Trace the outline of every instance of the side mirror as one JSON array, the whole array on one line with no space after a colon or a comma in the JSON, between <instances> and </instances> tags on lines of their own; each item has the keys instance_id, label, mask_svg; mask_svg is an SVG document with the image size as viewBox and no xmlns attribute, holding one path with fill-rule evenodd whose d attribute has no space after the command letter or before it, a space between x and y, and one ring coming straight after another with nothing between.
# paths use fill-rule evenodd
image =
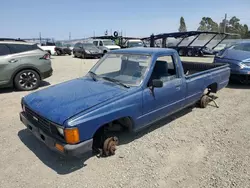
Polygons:
<instances>
[{"instance_id":1,"label":"side mirror","mask_svg":"<svg viewBox=\"0 0 250 188\"><path fill-rule=\"evenodd\" d=\"M163 82L161 80L155 79L153 80L152 81L152 87L159 88L163 87Z\"/></svg>"}]
</instances>

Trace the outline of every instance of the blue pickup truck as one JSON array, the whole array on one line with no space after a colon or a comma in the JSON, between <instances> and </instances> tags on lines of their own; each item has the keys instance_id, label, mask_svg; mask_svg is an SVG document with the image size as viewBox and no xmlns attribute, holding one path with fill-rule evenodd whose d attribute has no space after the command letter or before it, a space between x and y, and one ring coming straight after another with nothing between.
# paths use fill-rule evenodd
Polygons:
<instances>
[{"instance_id":1,"label":"blue pickup truck","mask_svg":"<svg viewBox=\"0 0 250 188\"><path fill-rule=\"evenodd\" d=\"M227 85L229 81L230 71L228 64L222 64L187 62L181 61L178 53L174 49L152 48L130 48L111 51L99 60L90 70L85 76L61 83L32 93L22 98L21 102L22 110L20 113L20 119L23 123L36 137L47 145L51 149L67 156L77 156L90 151L105 151L106 156L114 154L116 144L118 143L117 136L119 131L131 131L136 132L167 116L168 116L184 108L197 104L201 107L205 108L209 102L208 92L215 93Z\"/></svg>"}]
</instances>

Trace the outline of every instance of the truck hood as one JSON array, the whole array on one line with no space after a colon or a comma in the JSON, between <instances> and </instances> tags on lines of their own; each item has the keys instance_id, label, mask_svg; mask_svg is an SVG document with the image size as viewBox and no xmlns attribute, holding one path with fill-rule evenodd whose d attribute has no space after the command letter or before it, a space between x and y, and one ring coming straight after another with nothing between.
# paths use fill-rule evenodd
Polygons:
<instances>
[{"instance_id":1,"label":"truck hood","mask_svg":"<svg viewBox=\"0 0 250 188\"><path fill-rule=\"evenodd\" d=\"M63 125L64 121L73 116L81 112L113 98L114 97L122 94L127 91L117 86L112 83L99 81L95 81L91 80L86 77L76 79L55 85L32 93L24 97L24 102L31 110L35 112L39 115L51 121L60 125Z\"/></svg>"}]
</instances>

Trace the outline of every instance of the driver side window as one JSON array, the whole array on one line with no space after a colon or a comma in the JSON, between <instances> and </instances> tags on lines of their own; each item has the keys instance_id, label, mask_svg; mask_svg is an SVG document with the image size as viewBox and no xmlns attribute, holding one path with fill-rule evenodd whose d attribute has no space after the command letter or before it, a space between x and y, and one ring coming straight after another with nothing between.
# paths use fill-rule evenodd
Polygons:
<instances>
[{"instance_id":1,"label":"driver side window","mask_svg":"<svg viewBox=\"0 0 250 188\"><path fill-rule=\"evenodd\" d=\"M170 81L176 78L177 78L176 69L174 62L174 60L173 56L169 55L170 56L164 56L158 57L155 63L155 65L149 81L149 85L151 83L153 79L157 79L162 81L163 83L166 82Z\"/></svg>"},{"instance_id":2,"label":"driver side window","mask_svg":"<svg viewBox=\"0 0 250 188\"><path fill-rule=\"evenodd\" d=\"M96 46L98 46L98 41L94 41L93 44Z\"/></svg>"},{"instance_id":3,"label":"driver side window","mask_svg":"<svg viewBox=\"0 0 250 188\"><path fill-rule=\"evenodd\" d=\"M99 46L103 46L103 42L101 40L99 43Z\"/></svg>"}]
</instances>

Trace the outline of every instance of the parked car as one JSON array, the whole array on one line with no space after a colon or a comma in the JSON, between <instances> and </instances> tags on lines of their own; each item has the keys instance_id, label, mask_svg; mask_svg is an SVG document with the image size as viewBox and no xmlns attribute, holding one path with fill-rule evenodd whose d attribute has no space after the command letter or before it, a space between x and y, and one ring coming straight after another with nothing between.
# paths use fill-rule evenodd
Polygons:
<instances>
[{"instance_id":1,"label":"parked car","mask_svg":"<svg viewBox=\"0 0 250 188\"><path fill-rule=\"evenodd\" d=\"M84 43L78 42L80 43L76 43L73 50L74 57L87 58L99 58L103 56L103 51L99 49L92 43Z\"/></svg>"},{"instance_id":2,"label":"parked car","mask_svg":"<svg viewBox=\"0 0 250 188\"><path fill-rule=\"evenodd\" d=\"M47 52L51 55L56 55L56 51L55 50L56 44L53 42L46 42L44 43L38 44L38 47L43 50Z\"/></svg>"},{"instance_id":3,"label":"parked car","mask_svg":"<svg viewBox=\"0 0 250 188\"><path fill-rule=\"evenodd\" d=\"M121 47L115 44L114 41L113 41L109 39L95 39L91 42L96 46L101 50L102 50L103 54L104 54L112 50L116 50L121 48Z\"/></svg>"},{"instance_id":4,"label":"parked car","mask_svg":"<svg viewBox=\"0 0 250 188\"><path fill-rule=\"evenodd\" d=\"M60 42L56 42L55 45L56 43L55 47L55 51L58 56L61 55L67 55L65 54L71 55L72 53L72 51L67 45Z\"/></svg>"},{"instance_id":5,"label":"parked car","mask_svg":"<svg viewBox=\"0 0 250 188\"><path fill-rule=\"evenodd\" d=\"M242 83L249 83L250 79L249 80L250 72L250 42L239 42L241 43L234 44L217 53L214 58L214 63L225 63L229 64L231 70L231 74L230 79L234 81L238 81Z\"/></svg>"},{"instance_id":6,"label":"parked car","mask_svg":"<svg viewBox=\"0 0 250 188\"><path fill-rule=\"evenodd\" d=\"M69 43L65 43L64 45L70 49L72 51L73 51L74 45L73 45Z\"/></svg>"},{"instance_id":7,"label":"parked car","mask_svg":"<svg viewBox=\"0 0 250 188\"><path fill-rule=\"evenodd\" d=\"M27 91L37 89L40 85L40 81L51 76L53 71L51 64L50 55L46 52L41 49L35 44L24 42L18 41L14 40L0 40L0 87L14 87L20 90Z\"/></svg>"},{"instance_id":8,"label":"parked car","mask_svg":"<svg viewBox=\"0 0 250 188\"><path fill-rule=\"evenodd\" d=\"M128 39L130 40L126 40L123 46L121 47L124 48L139 47L146 47L146 46L143 42L142 40L136 39Z\"/></svg>"},{"instance_id":9,"label":"parked car","mask_svg":"<svg viewBox=\"0 0 250 188\"><path fill-rule=\"evenodd\" d=\"M22 98L21 102L22 110L20 113L20 119L27 128L40 140L51 149L65 155L74 156L78 156L88 151L100 149L104 151L108 151L114 154L114 147L110 150L107 146L108 142L117 143L117 132L126 130L136 132L167 116L197 103L204 109L210 101L208 96L210 92L216 93L227 85L229 80L230 70L227 64L219 64L188 62L182 62L176 50L163 48L127 48L109 52L94 65L91 69L84 77L75 79L46 88L32 93Z\"/></svg>"}]
</instances>

